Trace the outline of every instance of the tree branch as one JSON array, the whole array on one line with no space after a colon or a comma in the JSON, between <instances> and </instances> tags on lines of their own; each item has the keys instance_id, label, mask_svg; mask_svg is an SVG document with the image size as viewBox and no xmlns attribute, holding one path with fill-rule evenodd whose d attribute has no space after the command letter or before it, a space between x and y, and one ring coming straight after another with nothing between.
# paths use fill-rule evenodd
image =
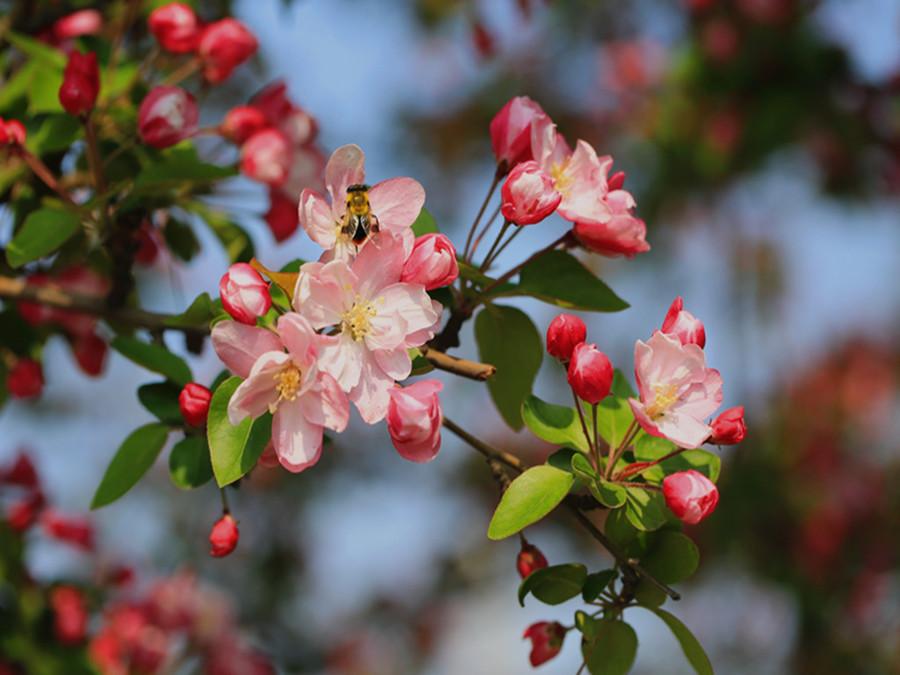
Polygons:
<instances>
[{"instance_id":1,"label":"tree branch","mask_svg":"<svg viewBox=\"0 0 900 675\"><path fill-rule=\"evenodd\" d=\"M478 381L485 381L496 373L496 367L490 364L486 364L456 357L427 346L423 346L419 349L423 356L436 368Z\"/></svg>"}]
</instances>

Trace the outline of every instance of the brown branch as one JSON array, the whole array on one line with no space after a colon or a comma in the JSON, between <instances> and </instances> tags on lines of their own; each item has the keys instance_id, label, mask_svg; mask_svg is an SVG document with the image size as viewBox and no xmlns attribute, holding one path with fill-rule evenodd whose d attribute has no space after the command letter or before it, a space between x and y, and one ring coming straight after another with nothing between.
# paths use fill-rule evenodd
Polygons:
<instances>
[{"instance_id":1,"label":"brown branch","mask_svg":"<svg viewBox=\"0 0 900 675\"><path fill-rule=\"evenodd\" d=\"M456 357L426 346L419 347L424 358L428 360L434 367L460 376L479 381L484 381L493 376L496 371L495 366Z\"/></svg>"}]
</instances>

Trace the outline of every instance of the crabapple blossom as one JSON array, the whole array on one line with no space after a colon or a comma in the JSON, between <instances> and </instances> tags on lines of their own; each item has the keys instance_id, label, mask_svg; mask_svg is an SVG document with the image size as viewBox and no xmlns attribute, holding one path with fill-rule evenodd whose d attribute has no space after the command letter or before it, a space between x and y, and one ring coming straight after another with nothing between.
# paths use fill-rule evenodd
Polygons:
<instances>
[{"instance_id":1,"label":"crabapple blossom","mask_svg":"<svg viewBox=\"0 0 900 675\"><path fill-rule=\"evenodd\" d=\"M180 411L185 422L191 426L200 427L204 425L207 419L212 393L208 388L195 382L190 382L184 386L180 393L178 398Z\"/></svg>"},{"instance_id":2,"label":"crabapple blossom","mask_svg":"<svg viewBox=\"0 0 900 675\"><path fill-rule=\"evenodd\" d=\"M194 96L179 87L161 86L153 88L142 102L138 111L138 132L144 143L156 148L167 148L191 136L196 133L199 114Z\"/></svg>"},{"instance_id":3,"label":"crabapple blossom","mask_svg":"<svg viewBox=\"0 0 900 675\"><path fill-rule=\"evenodd\" d=\"M683 298L679 295L673 301L666 315L661 328L661 332L678 338L682 344L695 344L702 348L705 346L706 340L705 331L703 323L689 312L683 309Z\"/></svg>"},{"instance_id":4,"label":"crabapple blossom","mask_svg":"<svg viewBox=\"0 0 900 675\"><path fill-rule=\"evenodd\" d=\"M94 550L94 528L87 519L68 516L62 514L52 509L48 509L41 516L41 524L45 533L52 538L64 542L88 552Z\"/></svg>"},{"instance_id":5,"label":"crabapple blossom","mask_svg":"<svg viewBox=\"0 0 900 675\"><path fill-rule=\"evenodd\" d=\"M241 150L241 171L250 179L276 187L285 183L291 170L292 156L290 142L284 134L275 129L267 128L254 134L243 143Z\"/></svg>"},{"instance_id":6,"label":"crabapple blossom","mask_svg":"<svg viewBox=\"0 0 900 675\"><path fill-rule=\"evenodd\" d=\"M61 585L54 588L50 594L50 605L53 611L54 625L54 633L58 641L64 645L76 645L80 643L86 638L88 619L89 618L84 595L80 590L72 586Z\"/></svg>"},{"instance_id":7,"label":"crabapple blossom","mask_svg":"<svg viewBox=\"0 0 900 675\"><path fill-rule=\"evenodd\" d=\"M276 241L281 242L288 238L298 229L298 215L295 201L289 198L280 190L269 188L270 208L263 217Z\"/></svg>"},{"instance_id":8,"label":"crabapple blossom","mask_svg":"<svg viewBox=\"0 0 900 675\"><path fill-rule=\"evenodd\" d=\"M415 241L412 251L404 265L400 281L424 286L427 291L453 284L458 277L459 273L455 248L449 238L442 234L436 233L429 233L418 237Z\"/></svg>"},{"instance_id":9,"label":"crabapple blossom","mask_svg":"<svg viewBox=\"0 0 900 675\"><path fill-rule=\"evenodd\" d=\"M555 189L555 181L551 176L542 170L534 160L518 163L509 174L501 190L502 198L501 211L505 219L517 225L529 225L542 221L556 210L562 199L562 194Z\"/></svg>"},{"instance_id":10,"label":"crabapple blossom","mask_svg":"<svg viewBox=\"0 0 900 675\"><path fill-rule=\"evenodd\" d=\"M351 265L343 260L305 264L301 269L292 304L311 322L315 330L334 326L336 333L322 336L320 367L333 375L367 423L375 423L385 416L394 382L408 377L412 369L408 349L422 345L433 337L441 315L441 305L428 296L423 286L400 282L405 256L402 243L385 232L366 245Z\"/></svg>"},{"instance_id":11,"label":"crabapple blossom","mask_svg":"<svg viewBox=\"0 0 900 675\"><path fill-rule=\"evenodd\" d=\"M225 18L210 24L203 29L197 44L197 53L203 65L203 74L206 80L215 84L223 81L229 77L233 70L257 52L258 42L256 38L242 22L232 18Z\"/></svg>"},{"instance_id":12,"label":"crabapple blossom","mask_svg":"<svg viewBox=\"0 0 900 675\"><path fill-rule=\"evenodd\" d=\"M519 163L533 159L532 142L532 125L537 120L550 119L539 105L527 96L518 96L509 100L490 122L490 136L495 157L502 173L506 173Z\"/></svg>"},{"instance_id":13,"label":"crabapple blossom","mask_svg":"<svg viewBox=\"0 0 900 675\"><path fill-rule=\"evenodd\" d=\"M96 103L100 87L100 77L96 54L92 52L84 54L73 50L70 54L63 76L63 81L59 90L59 100L65 111L74 116L81 116L91 111Z\"/></svg>"},{"instance_id":14,"label":"crabapple blossom","mask_svg":"<svg viewBox=\"0 0 900 675\"><path fill-rule=\"evenodd\" d=\"M631 194L623 190L615 190L608 193L604 201L611 215L605 222L585 221L576 222L573 229L575 236L584 247L593 252L610 257L624 256L630 258L651 249L646 240L646 227L644 221L632 215L635 202Z\"/></svg>"},{"instance_id":15,"label":"crabapple blossom","mask_svg":"<svg viewBox=\"0 0 900 675\"><path fill-rule=\"evenodd\" d=\"M295 146L305 146L314 140L318 131L316 120L302 108L289 99L287 95L287 85L282 79L268 85L251 99L250 105L265 116L269 126L277 128L285 134Z\"/></svg>"},{"instance_id":16,"label":"crabapple blossom","mask_svg":"<svg viewBox=\"0 0 900 675\"><path fill-rule=\"evenodd\" d=\"M637 341L635 347L635 373L640 399L628 399L636 419L648 434L669 439L683 448L697 448L708 439L712 430L704 420L718 408L722 399L722 380L718 371L707 367L703 350L696 344L683 344L675 337L656 331L647 342Z\"/></svg>"},{"instance_id":17,"label":"crabapple blossom","mask_svg":"<svg viewBox=\"0 0 900 675\"><path fill-rule=\"evenodd\" d=\"M663 482L663 494L667 505L674 515L687 524L697 524L714 511L719 499L718 491L715 485L704 475L692 469L667 475Z\"/></svg>"},{"instance_id":18,"label":"crabapple blossom","mask_svg":"<svg viewBox=\"0 0 900 675\"><path fill-rule=\"evenodd\" d=\"M157 8L152 11L148 18L148 28L163 49L172 53L187 53L192 52L196 49L201 32L201 25L194 11L189 5L179 2L173 2Z\"/></svg>"},{"instance_id":19,"label":"crabapple blossom","mask_svg":"<svg viewBox=\"0 0 900 675\"><path fill-rule=\"evenodd\" d=\"M564 313L555 317L549 324L546 337L547 350L549 354L564 363L569 361L576 346L586 340L586 327L584 323L579 317Z\"/></svg>"},{"instance_id":20,"label":"crabapple blossom","mask_svg":"<svg viewBox=\"0 0 900 675\"><path fill-rule=\"evenodd\" d=\"M73 12L57 20L52 27L53 38L59 42L85 35L96 35L102 30L102 15L95 9L85 9Z\"/></svg>"},{"instance_id":21,"label":"crabapple blossom","mask_svg":"<svg viewBox=\"0 0 900 675\"><path fill-rule=\"evenodd\" d=\"M607 396L611 389L614 373L613 367L608 357L593 344L583 342L575 346L568 367L568 382L579 398L593 405L597 404Z\"/></svg>"},{"instance_id":22,"label":"crabapple blossom","mask_svg":"<svg viewBox=\"0 0 900 675\"><path fill-rule=\"evenodd\" d=\"M520 577L524 579L537 570L547 567L548 563L545 557L539 548L529 543L522 538L521 548L517 556L516 565Z\"/></svg>"},{"instance_id":23,"label":"crabapple blossom","mask_svg":"<svg viewBox=\"0 0 900 675\"><path fill-rule=\"evenodd\" d=\"M711 423L712 434L708 442L719 445L734 445L742 442L746 435L747 431L744 416L744 406L736 406L725 410Z\"/></svg>"},{"instance_id":24,"label":"crabapple blossom","mask_svg":"<svg viewBox=\"0 0 900 675\"><path fill-rule=\"evenodd\" d=\"M220 128L222 135L237 145L241 145L256 132L261 131L269 126L269 122L263 112L254 106L242 105L233 108L226 113Z\"/></svg>"},{"instance_id":25,"label":"crabapple blossom","mask_svg":"<svg viewBox=\"0 0 900 675\"><path fill-rule=\"evenodd\" d=\"M438 453L441 443L441 435L442 411L438 394L443 388L443 384L436 380L425 380L403 387L395 387L390 390L390 401L386 418L388 430L394 446L403 458L416 462L426 462L432 460Z\"/></svg>"},{"instance_id":26,"label":"crabapple blossom","mask_svg":"<svg viewBox=\"0 0 900 675\"><path fill-rule=\"evenodd\" d=\"M341 228L347 209L347 187L356 184L363 184L365 180L365 155L359 147L351 144L343 146L334 151L325 168L325 182L328 198L309 189L304 189L300 196L299 211L300 224L311 238L337 259L350 259L357 253L358 246L352 241L352 235L342 233ZM380 231L400 238L408 251L412 248L414 237L411 226L420 213L425 201L425 192L421 185L411 178L400 177L382 181L372 186L368 191L368 198L372 213L377 217Z\"/></svg>"},{"instance_id":27,"label":"crabapple blossom","mask_svg":"<svg viewBox=\"0 0 900 675\"><path fill-rule=\"evenodd\" d=\"M271 306L271 298L267 284L255 269L246 263L236 263L231 265L225 275L221 278L219 286L220 295L223 307L235 320L248 325L254 325L257 318L265 314Z\"/></svg>"},{"instance_id":28,"label":"crabapple blossom","mask_svg":"<svg viewBox=\"0 0 900 675\"><path fill-rule=\"evenodd\" d=\"M230 398L227 415L233 425L248 417L255 418L267 412L273 413L272 441L280 462L290 471L298 472L316 463L321 455L324 427L342 432L348 421L348 400L335 379L324 370L324 336L317 335L307 319L295 313L287 313L277 320L277 336L271 331L228 321L218 322L212 330L212 342L218 356L233 373L245 379Z\"/></svg>"},{"instance_id":29,"label":"crabapple blossom","mask_svg":"<svg viewBox=\"0 0 900 675\"><path fill-rule=\"evenodd\" d=\"M10 467L4 470L0 470L0 483L4 483L10 485L15 485L30 489L36 489L39 485L38 475L33 463L28 455L20 451L16 458Z\"/></svg>"},{"instance_id":30,"label":"crabapple blossom","mask_svg":"<svg viewBox=\"0 0 900 675\"><path fill-rule=\"evenodd\" d=\"M239 532L236 521L230 514L226 513L214 524L209 535L210 549L210 555L214 557L223 557L228 555L236 548L239 538Z\"/></svg>"},{"instance_id":31,"label":"crabapple blossom","mask_svg":"<svg viewBox=\"0 0 900 675\"><path fill-rule=\"evenodd\" d=\"M537 622L528 627L522 637L531 641L532 646L529 658L531 665L536 667L555 657L561 650L566 633L565 629L559 622Z\"/></svg>"},{"instance_id":32,"label":"crabapple blossom","mask_svg":"<svg viewBox=\"0 0 900 675\"><path fill-rule=\"evenodd\" d=\"M26 131L24 126L19 120L7 120L5 121L0 118L0 146L6 145L15 146L20 146L24 144L26 139Z\"/></svg>"}]
</instances>

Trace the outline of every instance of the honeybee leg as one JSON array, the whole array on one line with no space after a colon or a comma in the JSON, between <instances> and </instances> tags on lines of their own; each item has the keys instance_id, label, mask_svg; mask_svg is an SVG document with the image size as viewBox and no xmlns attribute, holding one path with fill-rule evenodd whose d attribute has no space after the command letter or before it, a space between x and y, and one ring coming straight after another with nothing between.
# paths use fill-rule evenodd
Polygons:
<instances>
[{"instance_id":1,"label":"honeybee leg","mask_svg":"<svg viewBox=\"0 0 900 675\"><path fill-rule=\"evenodd\" d=\"M370 214L369 218L370 222L370 232L375 234L380 232L379 220L374 214Z\"/></svg>"},{"instance_id":2,"label":"honeybee leg","mask_svg":"<svg viewBox=\"0 0 900 675\"><path fill-rule=\"evenodd\" d=\"M348 212L337 224L340 226L340 231L342 235L347 236L352 236L355 228Z\"/></svg>"}]
</instances>

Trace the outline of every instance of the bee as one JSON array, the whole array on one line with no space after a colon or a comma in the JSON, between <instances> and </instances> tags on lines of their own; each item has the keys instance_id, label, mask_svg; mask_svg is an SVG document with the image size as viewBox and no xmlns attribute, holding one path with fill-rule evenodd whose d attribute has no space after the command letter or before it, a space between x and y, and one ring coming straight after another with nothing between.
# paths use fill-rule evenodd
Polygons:
<instances>
[{"instance_id":1,"label":"bee","mask_svg":"<svg viewBox=\"0 0 900 675\"><path fill-rule=\"evenodd\" d=\"M341 234L350 237L354 243L358 246L365 242L370 235L379 232L379 222L377 216L371 212L368 194L369 186L362 184L354 184L347 187L347 210L342 223Z\"/></svg>"}]
</instances>

